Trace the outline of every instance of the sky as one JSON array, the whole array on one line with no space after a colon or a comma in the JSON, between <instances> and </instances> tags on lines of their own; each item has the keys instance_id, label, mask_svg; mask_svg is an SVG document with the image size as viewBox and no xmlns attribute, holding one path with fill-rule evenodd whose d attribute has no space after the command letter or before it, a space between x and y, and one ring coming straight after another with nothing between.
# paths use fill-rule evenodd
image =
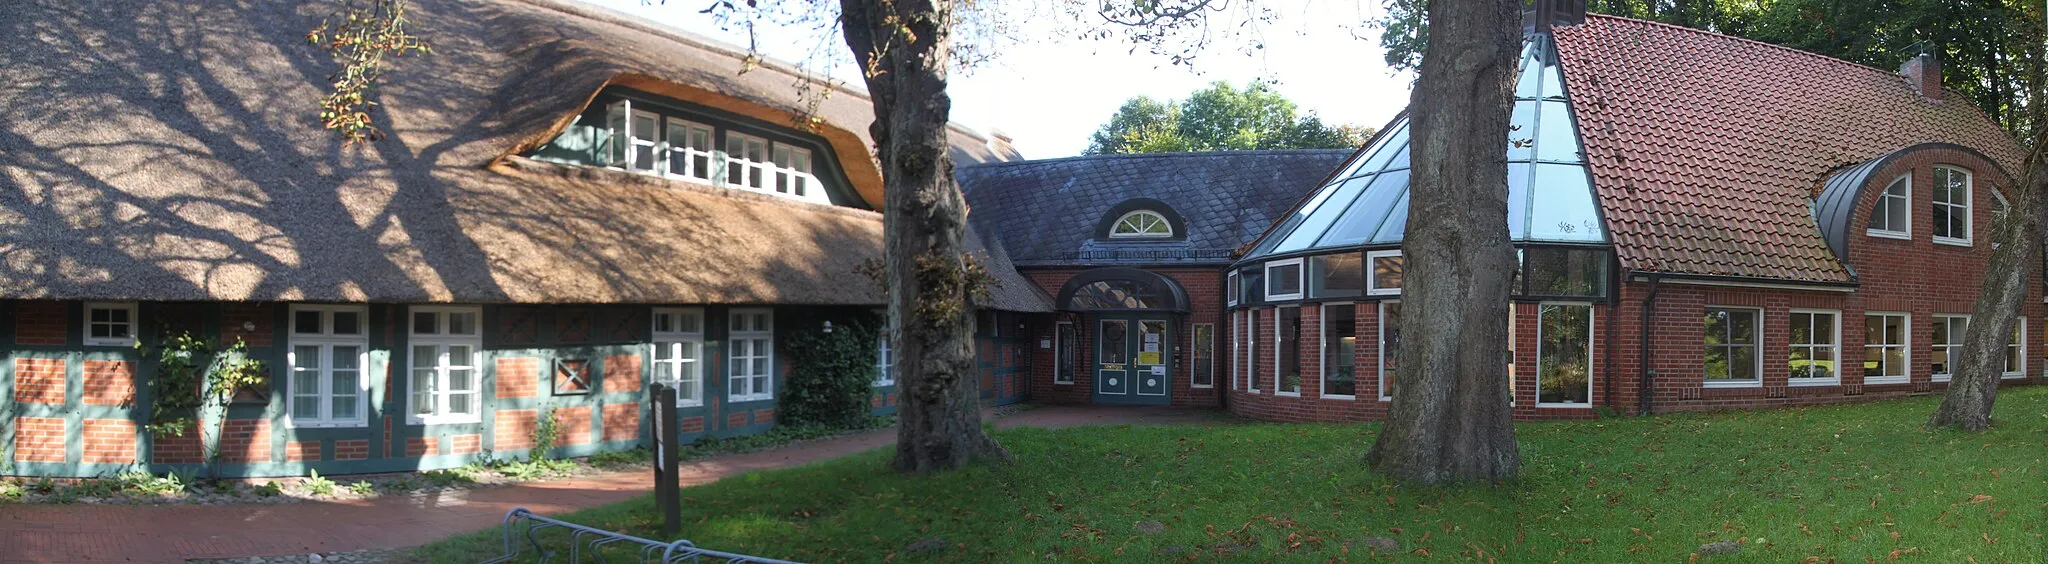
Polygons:
<instances>
[{"instance_id":1,"label":"sky","mask_svg":"<svg viewBox=\"0 0 2048 564\"><path fill-rule=\"evenodd\" d=\"M1391 72L1372 33L1356 26L1380 11L1377 0L1285 0L1255 40L1234 41L1198 54L1192 69L1118 39L1092 40L1063 36L1045 24L1023 23L1016 34L1023 41L1004 47L992 62L952 77L953 121L981 132L1000 130L1029 159L1077 156L1087 147L1088 139L1129 98L1143 94L1158 99L1179 99L1217 79L1241 85L1250 80L1272 80L1276 90L1329 123L1381 127L1406 105L1412 74ZM697 3L632 0L582 0L744 47L748 40L744 32L723 30ZM787 61L803 59L820 40L814 32L799 28L770 28L757 31L764 55ZM831 75L858 86L858 75L848 62ZM1261 42L1265 47L1246 56L1240 46ZM830 46L844 51L843 43L834 37Z\"/></svg>"}]
</instances>

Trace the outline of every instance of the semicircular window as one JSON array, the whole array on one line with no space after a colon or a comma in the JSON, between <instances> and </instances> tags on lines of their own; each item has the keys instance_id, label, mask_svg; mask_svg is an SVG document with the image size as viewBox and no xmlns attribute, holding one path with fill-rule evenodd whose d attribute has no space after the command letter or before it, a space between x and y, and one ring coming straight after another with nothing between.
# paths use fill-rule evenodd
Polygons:
<instances>
[{"instance_id":1,"label":"semicircular window","mask_svg":"<svg viewBox=\"0 0 2048 564\"><path fill-rule=\"evenodd\" d=\"M1165 296L1160 295L1152 285L1133 280L1100 280L1077 287L1066 305L1071 310L1163 309L1170 307Z\"/></svg>"},{"instance_id":2,"label":"semicircular window","mask_svg":"<svg viewBox=\"0 0 2048 564\"><path fill-rule=\"evenodd\" d=\"M1155 212L1144 210L1139 210L1124 214L1114 224L1109 234L1110 238L1165 238L1173 236L1172 226L1163 216Z\"/></svg>"}]
</instances>

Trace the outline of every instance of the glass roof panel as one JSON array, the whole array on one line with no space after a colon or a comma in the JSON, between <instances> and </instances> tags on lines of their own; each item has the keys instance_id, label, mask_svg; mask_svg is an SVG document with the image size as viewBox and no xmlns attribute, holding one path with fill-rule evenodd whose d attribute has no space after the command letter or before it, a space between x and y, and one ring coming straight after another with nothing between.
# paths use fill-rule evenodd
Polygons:
<instances>
[{"instance_id":1,"label":"glass roof panel","mask_svg":"<svg viewBox=\"0 0 2048 564\"><path fill-rule=\"evenodd\" d=\"M1525 50L1506 139L1509 234L1514 241L1601 243L1608 242L1585 166L1570 102L1565 96L1560 69L1548 36L1533 36ZM1409 191L1409 126L1405 115L1389 125L1390 133L1376 142L1337 179L1324 186L1300 211L1283 222L1246 260L1255 260L1270 255L1321 251L1361 245L1399 242L1405 231Z\"/></svg>"}]
</instances>

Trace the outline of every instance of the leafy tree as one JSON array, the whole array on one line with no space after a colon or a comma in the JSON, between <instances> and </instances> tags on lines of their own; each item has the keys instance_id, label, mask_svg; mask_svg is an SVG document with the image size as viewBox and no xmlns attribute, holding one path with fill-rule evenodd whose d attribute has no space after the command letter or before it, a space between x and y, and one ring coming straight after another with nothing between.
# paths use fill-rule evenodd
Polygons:
<instances>
[{"instance_id":1,"label":"leafy tree","mask_svg":"<svg viewBox=\"0 0 2048 564\"><path fill-rule=\"evenodd\" d=\"M1510 279L1516 259L1507 230L1507 171L1499 135L1508 129L1522 18L1520 0L1436 0L1427 6L1429 50L1421 57L1420 74L1410 100L1411 153L1410 204L1403 246L1404 268L1402 335L1396 354L1401 372L1387 419L1366 459L1374 470L1403 481L1426 484L1479 481L1496 482L1516 477L1520 464L1506 379L1499 374L1508 357L1506 327L1499 321L1507 317Z\"/></svg>"},{"instance_id":2,"label":"leafy tree","mask_svg":"<svg viewBox=\"0 0 2048 564\"><path fill-rule=\"evenodd\" d=\"M1142 95L1128 100L1091 138L1088 154L1150 153L1157 152L1360 147L1372 131L1349 128L1328 126L1314 114L1301 115L1296 105L1263 82L1250 82L1242 90L1220 80L1182 100L1162 102Z\"/></svg>"}]
</instances>

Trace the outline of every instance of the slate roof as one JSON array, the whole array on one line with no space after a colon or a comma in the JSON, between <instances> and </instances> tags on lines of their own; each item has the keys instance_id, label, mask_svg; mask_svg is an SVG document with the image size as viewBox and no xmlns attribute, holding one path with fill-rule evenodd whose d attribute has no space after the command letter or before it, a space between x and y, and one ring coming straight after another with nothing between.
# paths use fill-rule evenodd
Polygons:
<instances>
[{"instance_id":1,"label":"slate roof","mask_svg":"<svg viewBox=\"0 0 2048 564\"><path fill-rule=\"evenodd\" d=\"M1284 150L1089 156L963 166L955 171L970 207L970 218L984 236L1000 242L1018 266L1228 264L1232 253L1262 233L1333 172L1354 150ZM1134 198L1150 198L1165 202L1186 221L1185 241L1131 243L1096 240L1096 227L1113 206Z\"/></svg>"},{"instance_id":2,"label":"slate roof","mask_svg":"<svg viewBox=\"0 0 2048 564\"><path fill-rule=\"evenodd\" d=\"M1917 94L1900 74L1800 51L1693 29L1595 14L1582 24L1555 28L1565 78L1610 233L1623 267L1633 270L1830 283L1851 282L1851 274L1829 249L1813 216L1814 193L1829 171L1923 142L1948 142L1977 149L2008 170L2019 170L2024 154L2022 147L1962 96L1950 93L1937 102Z\"/></svg>"},{"instance_id":3,"label":"slate roof","mask_svg":"<svg viewBox=\"0 0 2048 564\"><path fill-rule=\"evenodd\" d=\"M522 303L884 304L883 290L858 275L855 266L882 257L881 215L596 168L558 166L506 155L561 128L604 86L623 80L673 85L753 115L782 115L799 104L786 69L772 63L748 74L732 49L595 8L543 0L415 0L411 6L416 32L432 41L432 55L400 57L375 95L386 140L348 149L317 124L315 106L335 65L302 38L333 6L324 3L163 1L134 4L47 0L5 3L0 46L0 299L56 299ZM844 162L873 164L866 135L873 113L863 94L849 90L823 100L819 113ZM967 163L1015 156L990 152L985 141L954 129L955 153ZM1049 304L1028 294L1000 294L992 307L1043 312ZM1007 287L1030 284L1008 269L995 271Z\"/></svg>"}]
</instances>

